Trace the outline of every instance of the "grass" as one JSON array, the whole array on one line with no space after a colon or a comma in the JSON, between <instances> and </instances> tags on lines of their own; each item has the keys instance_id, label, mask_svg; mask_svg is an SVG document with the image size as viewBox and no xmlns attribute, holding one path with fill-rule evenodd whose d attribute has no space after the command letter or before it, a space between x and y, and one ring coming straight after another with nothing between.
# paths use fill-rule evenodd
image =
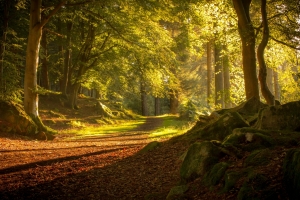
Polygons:
<instances>
[{"instance_id":1,"label":"grass","mask_svg":"<svg viewBox=\"0 0 300 200\"><path fill-rule=\"evenodd\" d=\"M150 134L149 137L150 138L154 140L164 139L169 138L180 135L184 133L191 128L192 124L190 121L180 119L178 116L174 115L165 115L161 116L163 119L163 121L162 126L157 129Z\"/></svg>"},{"instance_id":2,"label":"grass","mask_svg":"<svg viewBox=\"0 0 300 200\"><path fill-rule=\"evenodd\" d=\"M141 117L134 120L118 121L117 124L113 124L100 126L85 126L84 122L78 121L73 121L69 122L73 128L62 132L75 135L70 139L75 139L89 137L95 137L107 135L115 133L124 133L133 130L145 122L146 118ZM190 128L191 128L192 124L190 121L180 119L178 116L172 115L164 115L159 117L163 119L162 125L154 131L150 132L148 137L153 140L157 140L170 138L184 133Z\"/></svg>"},{"instance_id":3,"label":"grass","mask_svg":"<svg viewBox=\"0 0 300 200\"><path fill-rule=\"evenodd\" d=\"M64 131L64 133L73 134L75 136L70 139L75 139L87 137L94 137L106 135L114 133L119 133L126 132L130 131L134 129L145 122L146 118L139 118L141 119L123 121L118 123L118 124L109 125L97 126L99 127L91 126L86 126L82 123L78 121L72 121L70 122L74 128L66 131Z\"/></svg>"}]
</instances>

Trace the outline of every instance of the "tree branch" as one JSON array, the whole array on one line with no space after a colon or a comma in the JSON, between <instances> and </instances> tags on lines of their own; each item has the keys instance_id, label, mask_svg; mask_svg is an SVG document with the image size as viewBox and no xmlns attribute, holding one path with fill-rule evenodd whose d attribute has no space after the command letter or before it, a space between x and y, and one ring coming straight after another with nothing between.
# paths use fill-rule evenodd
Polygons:
<instances>
[{"instance_id":1,"label":"tree branch","mask_svg":"<svg viewBox=\"0 0 300 200\"><path fill-rule=\"evenodd\" d=\"M290 44L288 44L282 41L278 40L271 36L270 35L270 39L274 40L276 42L286 46L293 49L300 50L300 47L297 47Z\"/></svg>"},{"instance_id":2,"label":"tree branch","mask_svg":"<svg viewBox=\"0 0 300 200\"><path fill-rule=\"evenodd\" d=\"M57 4L53 10L49 13L49 15L44 18L41 23L41 27L43 27L49 20L52 16L56 14L61 7L67 2L67 0L63 0L58 4Z\"/></svg>"}]
</instances>

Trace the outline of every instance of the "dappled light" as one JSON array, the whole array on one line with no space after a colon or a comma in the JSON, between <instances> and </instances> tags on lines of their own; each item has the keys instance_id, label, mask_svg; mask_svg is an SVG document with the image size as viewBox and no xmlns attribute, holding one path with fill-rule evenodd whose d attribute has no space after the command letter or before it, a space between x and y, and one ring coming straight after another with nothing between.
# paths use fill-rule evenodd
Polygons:
<instances>
[{"instance_id":1,"label":"dappled light","mask_svg":"<svg viewBox=\"0 0 300 200\"><path fill-rule=\"evenodd\" d=\"M300 51L300 1L288 0L213 0L207 1L193 0L189 1L175 0L55 0L0 0L0 34L0 199L89 199L118 200L124 199L165 200L188 199L194 200L229 199L280 199L298 200L300 195Z\"/></svg>"}]
</instances>

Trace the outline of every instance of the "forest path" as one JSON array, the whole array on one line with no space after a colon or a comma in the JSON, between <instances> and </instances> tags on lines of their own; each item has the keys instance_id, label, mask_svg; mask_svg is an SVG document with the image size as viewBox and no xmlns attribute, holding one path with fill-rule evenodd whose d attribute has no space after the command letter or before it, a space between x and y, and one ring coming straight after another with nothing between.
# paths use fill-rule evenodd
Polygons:
<instances>
[{"instance_id":1,"label":"forest path","mask_svg":"<svg viewBox=\"0 0 300 200\"><path fill-rule=\"evenodd\" d=\"M103 136L86 137L73 140L62 140L63 138L52 141L38 141L2 138L0 136L0 199L143 199L146 194L155 194L153 199L164 199L171 187L179 181L179 170L180 163L178 159L187 146L179 143L173 144L165 144L158 149L144 155L136 154L142 147L150 141L148 137L149 132L159 127L162 122L162 118L149 117L146 122L134 130L126 133L115 133Z\"/></svg>"}]
</instances>

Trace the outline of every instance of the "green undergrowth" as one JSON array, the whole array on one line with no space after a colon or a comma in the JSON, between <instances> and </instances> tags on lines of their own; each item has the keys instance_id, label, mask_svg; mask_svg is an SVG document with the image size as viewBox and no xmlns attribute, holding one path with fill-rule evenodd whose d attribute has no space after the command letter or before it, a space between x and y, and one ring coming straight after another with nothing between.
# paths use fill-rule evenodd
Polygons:
<instances>
[{"instance_id":1,"label":"green undergrowth","mask_svg":"<svg viewBox=\"0 0 300 200\"><path fill-rule=\"evenodd\" d=\"M159 116L164 119L163 120L162 125L151 133L148 137L154 140L156 140L170 138L176 136L181 135L191 128L193 124L191 121L185 120L182 119L175 115L162 115L164 116Z\"/></svg>"}]
</instances>

